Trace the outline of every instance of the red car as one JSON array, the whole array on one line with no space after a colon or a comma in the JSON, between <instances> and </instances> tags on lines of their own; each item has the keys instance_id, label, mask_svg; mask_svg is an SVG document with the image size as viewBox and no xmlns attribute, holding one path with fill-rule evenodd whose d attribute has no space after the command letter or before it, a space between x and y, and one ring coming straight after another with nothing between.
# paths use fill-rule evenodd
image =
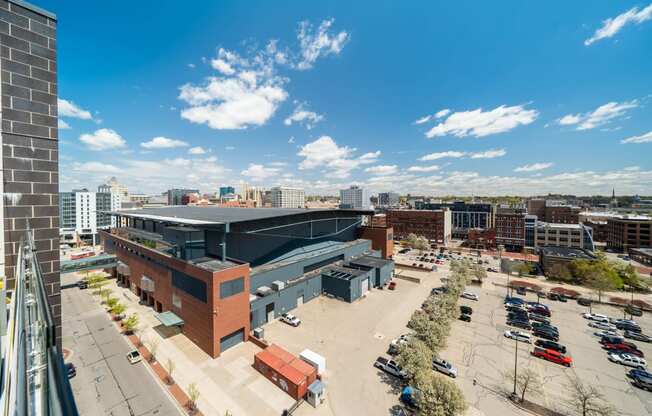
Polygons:
<instances>
[{"instance_id":1,"label":"red car","mask_svg":"<svg viewBox=\"0 0 652 416\"><path fill-rule=\"evenodd\" d=\"M388 286L388 289L391 290L395 290L396 286L396 282L395 281L391 281Z\"/></svg>"},{"instance_id":2,"label":"red car","mask_svg":"<svg viewBox=\"0 0 652 416\"><path fill-rule=\"evenodd\" d=\"M603 345L603 349L614 351L619 351L628 353L640 357L644 357L643 352L638 349L634 344L630 343L618 343L616 344L608 343Z\"/></svg>"},{"instance_id":3,"label":"red car","mask_svg":"<svg viewBox=\"0 0 652 416\"><path fill-rule=\"evenodd\" d=\"M545 349L536 347L531 353L533 356L545 359L545 360L553 362L569 367L572 365L572 359L569 357L564 355L557 351L550 349Z\"/></svg>"}]
</instances>

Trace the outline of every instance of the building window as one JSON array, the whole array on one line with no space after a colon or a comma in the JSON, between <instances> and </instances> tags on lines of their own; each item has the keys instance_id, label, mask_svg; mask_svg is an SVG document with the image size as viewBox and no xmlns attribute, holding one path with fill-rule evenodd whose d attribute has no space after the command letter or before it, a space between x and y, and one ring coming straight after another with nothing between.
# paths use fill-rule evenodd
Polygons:
<instances>
[{"instance_id":1,"label":"building window","mask_svg":"<svg viewBox=\"0 0 652 416\"><path fill-rule=\"evenodd\" d=\"M220 283L220 298L223 299L240 293L244 291L244 279L245 278L241 277L236 279Z\"/></svg>"},{"instance_id":2,"label":"building window","mask_svg":"<svg viewBox=\"0 0 652 416\"><path fill-rule=\"evenodd\" d=\"M173 306L179 309L183 308L182 307L182 301L180 297L175 293L173 291L172 296L172 302Z\"/></svg>"}]
</instances>

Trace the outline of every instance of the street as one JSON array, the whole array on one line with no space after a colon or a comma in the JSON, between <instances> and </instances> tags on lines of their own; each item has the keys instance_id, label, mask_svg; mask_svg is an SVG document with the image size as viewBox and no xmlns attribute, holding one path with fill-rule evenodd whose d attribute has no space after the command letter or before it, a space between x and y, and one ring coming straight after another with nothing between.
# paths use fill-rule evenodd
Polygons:
<instances>
[{"instance_id":1,"label":"street","mask_svg":"<svg viewBox=\"0 0 652 416\"><path fill-rule=\"evenodd\" d=\"M80 277L74 273L62 275L62 292L63 348L70 350L72 355L65 361L74 363L77 369L77 375L70 381L80 415L100 415L104 414L117 416L150 415L176 415L183 414L159 384L143 362L132 365L126 360L126 354L132 349L117 329L97 300L92 298L90 290L80 290L74 284Z\"/></svg>"}]
</instances>

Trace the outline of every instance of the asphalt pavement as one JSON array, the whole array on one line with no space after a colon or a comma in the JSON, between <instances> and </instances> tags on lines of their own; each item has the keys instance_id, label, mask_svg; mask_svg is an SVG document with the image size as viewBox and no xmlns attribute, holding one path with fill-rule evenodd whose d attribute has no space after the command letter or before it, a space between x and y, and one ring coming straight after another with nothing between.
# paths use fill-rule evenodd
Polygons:
<instances>
[{"instance_id":1,"label":"asphalt pavement","mask_svg":"<svg viewBox=\"0 0 652 416\"><path fill-rule=\"evenodd\" d=\"M73 274L62 275L62 293L63 347L73 352L66 361L75 364L78 373L70 381L80 415L144 416L149 415L163 416L183 414L143 362L132 365L126 360L126 354L132 349L103 309L97 300L93 299L90 290L81 290L71 284L79 278Z\"/></svg>"}]
</instances>

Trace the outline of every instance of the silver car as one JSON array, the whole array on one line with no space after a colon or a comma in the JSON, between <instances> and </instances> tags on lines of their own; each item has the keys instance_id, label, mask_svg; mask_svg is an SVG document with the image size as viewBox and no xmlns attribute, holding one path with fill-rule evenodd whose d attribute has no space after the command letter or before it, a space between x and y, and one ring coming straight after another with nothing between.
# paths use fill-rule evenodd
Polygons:
<instances>
[{"instance_id":1,"label":"silver car","mask_svg":"<svg viewBox=\"0 0 652 416\"><path fill-rule=\"evenodd\" d=\"M457 378L457 369L453 367L451 363L437 357L433 357L432 363L433 369L449 376L453 378Z\"/></svg>"}]
</instances>

